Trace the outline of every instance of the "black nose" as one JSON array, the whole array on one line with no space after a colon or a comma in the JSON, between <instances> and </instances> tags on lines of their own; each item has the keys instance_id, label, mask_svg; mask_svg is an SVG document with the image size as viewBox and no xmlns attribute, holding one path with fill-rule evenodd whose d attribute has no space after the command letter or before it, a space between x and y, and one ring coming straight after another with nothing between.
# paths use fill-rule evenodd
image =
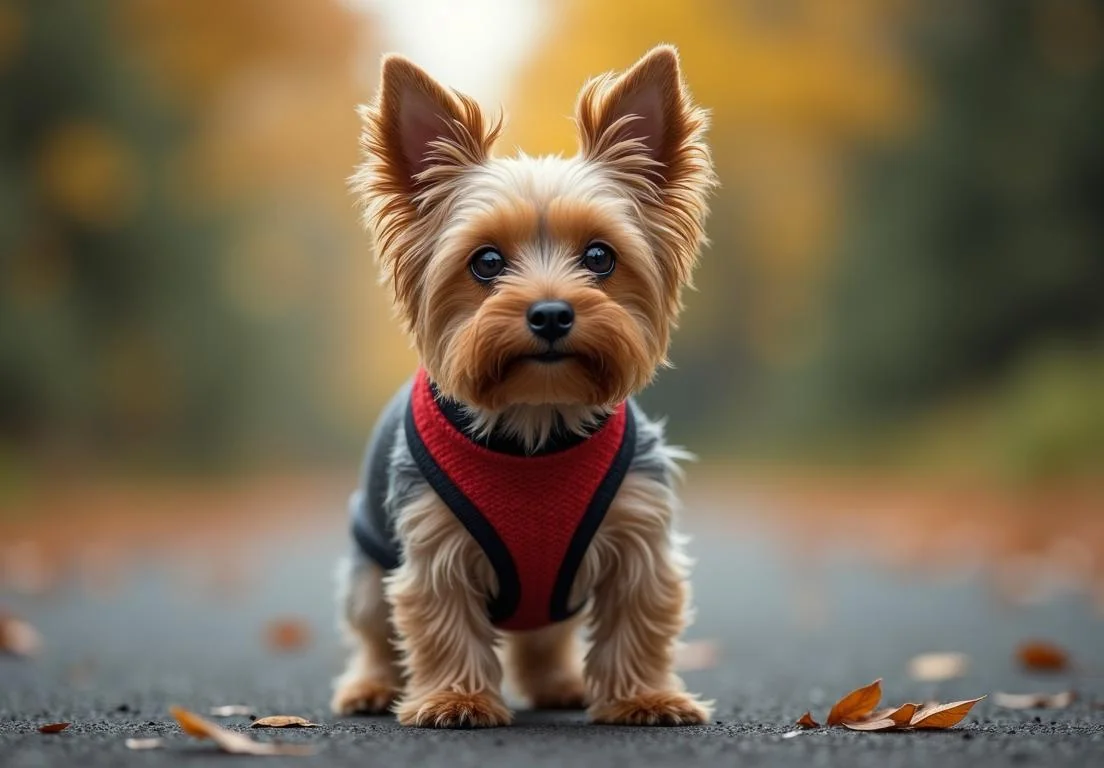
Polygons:
<instances>
[{"instance_id":1,"label":"black nose","mask_svg":"<svg viewBox=\"0 0 1104 768\"><path fill-rule=\"evenodd\" d=\"M565 301L559 300L546 300L533 303L528 309L527 318L530 329L536 335L551 343L567 335L571 329L574 321L574 311L571 305Z\"/></svg>"}]
</instances>

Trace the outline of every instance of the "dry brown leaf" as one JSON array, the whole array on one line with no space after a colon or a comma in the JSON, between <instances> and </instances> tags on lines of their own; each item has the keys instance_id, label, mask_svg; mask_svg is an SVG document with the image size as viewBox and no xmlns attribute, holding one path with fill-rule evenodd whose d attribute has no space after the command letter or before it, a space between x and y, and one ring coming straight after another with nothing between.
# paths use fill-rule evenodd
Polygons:
<instances>
[{"instance_id":1,"label":"dry brown leaf","mask_svg":"<svg viewBox=\"0 0 1104 768\"><path fill-rule=\"evenodd\" d=\"M675 659L675 668L680 671L695 671L711 669L717 666L719 659L719 646L715 641L707 640L699 640L682 643L676 648Z\"/></svg>"},{"instance_id":2,"label":"dry brown leaf","mask_svg":"<svg viewBox=\"0 0 1104 768\"><path fill-rule=\"evenodd\" d=\"M950 728L957 724L966 716L976 703L986 698L983 696L976 699L931 706L926 706L915 713L910 722L910 727L922 729L943 729Z\"/></svg>"},{"instance_id":3,"label":"dry brown leaf","mask_svg":"<svg viewBox=\"0 0 1104 768\"><path fill-rule=\"evenodd\" d=\"M201 739L211 738L211 731L218 727L187 710L177 707L171 707L170 712L177 721L181 729L188 735Z\"/></svg>"},{"instance_id":4,"label":"dry brown leaf","mask_svg":"<svg viewBox=\"0 0 1104 768\"><path fill-rule=\"evenodd\" d=\"M846 720L841 724L852 730L863 731L880 731L909 728L912 717L920 706L912 703L907 703L897 707L886 708L872 713L862 720Z\"/></svg>"},{"instance_id":5,"label":"dry brown leaf","mask_svg":"<svg viewBox=\"0 0 1104 768\"><path fill-rule=\"evenodd\" d=\"M223 705L219 706L211 707L209 711L209 715L216 717L248 716L254 714L254 709L247 705Z\"/></svg>"},{"instance_id":6,"label":"dry brown leaf","mask_svg":"<svg viewBox=\"0 0 1104 768\"><path fill-rule=\"evenodd\" d=\"M297 716L276 715L261 718L253 722L250 727L253 728L282 728L297 727L310 728L321 727L319 724L311 722L301 717Z\"/></svg>"},{"instance_id":7,"label":"dry brown leaf","mask_svg":"<svg viewBox=\"0 0 1104 768\"><path fill-rule=\"evenodd\" d=\"M64 730L70 726L70 722L61 722L57 723L53 723L43 725L38 728L38 732L45 734L55 734Z\"/></svg>"},{"instance_id":8,"label":"dry brown leaf","mask_svg":"<svg viewBox=\"0 0 1104 768\"><path fill-rule=\"evenodd\" d=\"M164 748L164 740L160 738L144 738L140 739L132 738L127 738L125 744L128 749L139 751L144 750L151 750Z\"/></svg>"},{"instance_id":9,"label":"dry brown leaf","mask_svg":"<svg viewBox=\"0 0 1104 768\"><path fill-rule=\"evenodd\" d=\"M28 657L37 654L41 646L41 638L38 632L28 623L8 614L0 614L0 653L7 653L15 655Z\"/></svg>"},{"instance_id":10,"label":"dry brown leaf","mask_svg":"<svg viewBox=\"0 0 1104 768\"><path fill-rule=\"evenodd\" d=\"M306 621L296 618L286 617L270 621L265 627L265 636L267 644L271 650L279 652L293 652L302 650L311 644L312 636L310 626Z\"/></svg>"},{"instance_id":11,"label":"dry brown leaf","mask_svg":"<svg viewBox=\"0 0 1104 768\"><path fill-rule=\"evenodd\" d=\"M808 729L821 727L813 718L810 712L807 712L796 721L796 725Z\"/></svg>"},{"instance_id":12,"label":"dry brown leaf","mask_svg":"<svg viewBox=\"0 0 1104 768\"><path fill-rule=\"evenodd\" d=\"M874 719L872 718L860 721L846 720L840 724L849 729L859 731L876 731L893 730L899 728L896 722L887 718Z\"/></svg>"},{"instance_id":13,"label":"dry brown leaf","mask_svg":"<svg viewBox=\"0 0 1104 768\"><path fill-rule=\"evenodd\" d=\"M1069 707L1076 699L1076 693L1072 691L1065 691L1060 693L1050 694L1041 693L1015 694L997 692L993 694L993 701L995 705L1005 708L1014 709L1023 709L1046 708L1059 709Z\"/></svg>"},{"instance_id":14,"label":"dry brown leaf","mask_svg":"<svg viewBox=\"0 0 1104 768\"><path fill-rule=\"evenodd\" d=\"M830 726L842 724L845 720L860 721L868 717L875 709L881 698L881 677L869 685L855 690L848 694L837 702L832 708L825 723Z\"/></svg>"},{"instance_id":15,"label":"dry brown leaf","mask_svg":"<svg viewBox=\"0 0 1104 768\"><path fill-rule=\"evenodd\" d=\"M895 708L888 708L875 712L868 716L867 720L875 720L888 719L893 721L897 726L902 727L908 726L920 705L912 703L907 703Z\"/></svg>"},{"instance_id":16,"label":"dry brown leaf","mask_svg":"<svg viewBox=\"0 0 1104 768\"><path fill-rule=\"evenodd\" d=\"M257 742L245 735L225 729L191 712L178 707L173 707L169 710L184 732L196 738L213 740L222 751L233 754L241 754L262 756L293 755L312 755L314 751L310 746L298 745Z\"/></svg>"},{"instance_id":17,"label":"dry brown leaf","mask_svg":"<svg viewBox=\"0 0 1104 768\"><path fill-rule=\"evenodd\" d=\"M950 652L920 654L911 659L908 666L908 675L915 680L929 682L939 682L961 677L966 673L969 665L969 658L965 654Z\"/></svg>"},{"instance_id":18,"label":"dry brown leaf","mask_svg":"<svg viewBox=\"0 0 1104 768\"><path fill-rule=\"evenodd\" d=\"M1044 641L1030 641L1020 645L1016 653L1017 659L1022 667L1030 671L1056 672L1065 670L1069 664L1069 655L1065 650L1051 643Z\"/></svg>"}]
</instances>

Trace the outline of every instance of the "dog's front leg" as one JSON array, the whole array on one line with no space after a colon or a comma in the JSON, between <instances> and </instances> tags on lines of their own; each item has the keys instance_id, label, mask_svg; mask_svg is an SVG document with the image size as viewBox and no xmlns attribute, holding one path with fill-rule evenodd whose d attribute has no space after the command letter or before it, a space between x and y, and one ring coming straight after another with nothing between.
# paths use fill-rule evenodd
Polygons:
<instances>
[{"instance_id":1,"label":"dog's front leg","mask_svg":"<svg viewBox=\"0 0 1104 768\"><path fill-rule=\"evenodd\" d=\"M396 522L405 553L402 565L388 577L387 589L406 672L406 686L396 711L402 725L449 728L506 726L512 719L500 693L502 670L495 651L496 633L487 611L487 590L494 587L493 571L479 547L435 493L427 492L402 510Z\"/></svg>"},{"instance_id":2,"label":"dog's front leg","mask_svg":"<svg viewBox=\"0 0 1104 768\"><path fill-rule=\"evenodd\" d=\"M711 715L711 705L684 691L682 682L673 672L675 644L686 624L689 589L686 560L671 529L673 494L660 481L640 475L630 475L622 486L592 547L599 576L595 581L590 615L592 646L586 660L586 675L592 702L588 712L596 723L631 725L684 725L704 723Z\"/></svg>"}]
</instances>

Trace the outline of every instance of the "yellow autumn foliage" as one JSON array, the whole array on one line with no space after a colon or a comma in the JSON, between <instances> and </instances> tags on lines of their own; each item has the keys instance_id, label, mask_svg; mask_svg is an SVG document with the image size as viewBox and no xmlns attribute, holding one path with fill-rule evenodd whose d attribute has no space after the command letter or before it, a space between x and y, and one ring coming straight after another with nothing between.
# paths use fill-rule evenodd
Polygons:
<instances>
[{"instance_id":1,"label":"yellow autumn foliage","mask_svg":"<svg viewBox=\"0 0 1104 768\"><path fill-rule=\"evenodd\" d=\"M713 112L711 139L722 183L711 226L715 246L702 268L701 290L685 323L690 329L724 325L732 304L723 287L737 280L730 266L714 262L739 259L756 279L756 293L739 324L750 329L753 345L766 358L781 356L792 340L788 329L801 316L820 281L841 216L841 202L847 179L843 156L856 142L892 138L910 124L916 110L917 88L899 47L889 43L911 13L910 3L891 0L790 0L786 2L690 0L678 3L656 0L595 2L568 0L553 5L555 12L534 57L519 78L514 94L506 101L510 115L501 147L519 145L531 153L575 151L575 135L569 117L578 89L590 74L625 68L651 46L664 41L679 46L686 78L697 100Z\"/></svg>"}]
</instances>

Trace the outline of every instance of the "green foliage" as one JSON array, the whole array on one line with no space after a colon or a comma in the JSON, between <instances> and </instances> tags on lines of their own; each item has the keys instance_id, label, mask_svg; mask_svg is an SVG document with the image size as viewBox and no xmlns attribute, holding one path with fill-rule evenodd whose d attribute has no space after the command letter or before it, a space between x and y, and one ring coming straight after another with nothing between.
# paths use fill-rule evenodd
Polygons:
<instances>
[{"instance_id":1,"label":"green foliage","mask_svg":"<svg viewBox=\"0 0 1104 768\"><path fill-rule=\"evenodd\" d=\"M993 386L1003 391L1005 377L1044 340L1057 339L1088 343L1104 330L1104 144L1099 139L1104 120L1104 60L1097 42L1077 56L1075 35L1045 15L1050 6L1019 1L943 5L918 40L918 53L930 78L930 111L916 138L873 159L855 204L844 255L828 303L823 346L797 392L805 407L806 427L834 428L861 425L873 431L918 417L962 392ZM1085 393L1099 367L1078 372L1032 373L1015 386L1026 389L1004 405L1017 415L1008 422L1021 471L1077 465L1079 452L1094 450L1104 425L1091 417L1100 402ZM1104 389L1104 377L1097 377L1096 390Z\"/></svg>"},{"instance_id":2,"label":"green foliage","mask_svg":"<svg viewBox=\"0 0 1104 768\"><path fill-rule=\"evenodd\" d=\"M1025 359L994 399L988 416L988 452L995 457L996 469L1015 478L1044 479L1065 473L1092 474L1104 466L1104 348L1091 353L1062 349L1046 349Z\"/></svg>"},{"instance_id":3,"label":"green foliage","mask_svg":"<svg viewBox=\"0 0 1104 768\"><path fill-rule=\"evenodd\" d=\"M234 433L245 395L239 382L251 376L256 338L225 297L217 279L231 224L187 210L169 180L189 124L156 97L126 55L112 23L111 4L102 0L28 0L12 6L19 27L13 57L0 71L0 439L56 450L120 454L209 456Z\"/></svg>"}]
</instances>

